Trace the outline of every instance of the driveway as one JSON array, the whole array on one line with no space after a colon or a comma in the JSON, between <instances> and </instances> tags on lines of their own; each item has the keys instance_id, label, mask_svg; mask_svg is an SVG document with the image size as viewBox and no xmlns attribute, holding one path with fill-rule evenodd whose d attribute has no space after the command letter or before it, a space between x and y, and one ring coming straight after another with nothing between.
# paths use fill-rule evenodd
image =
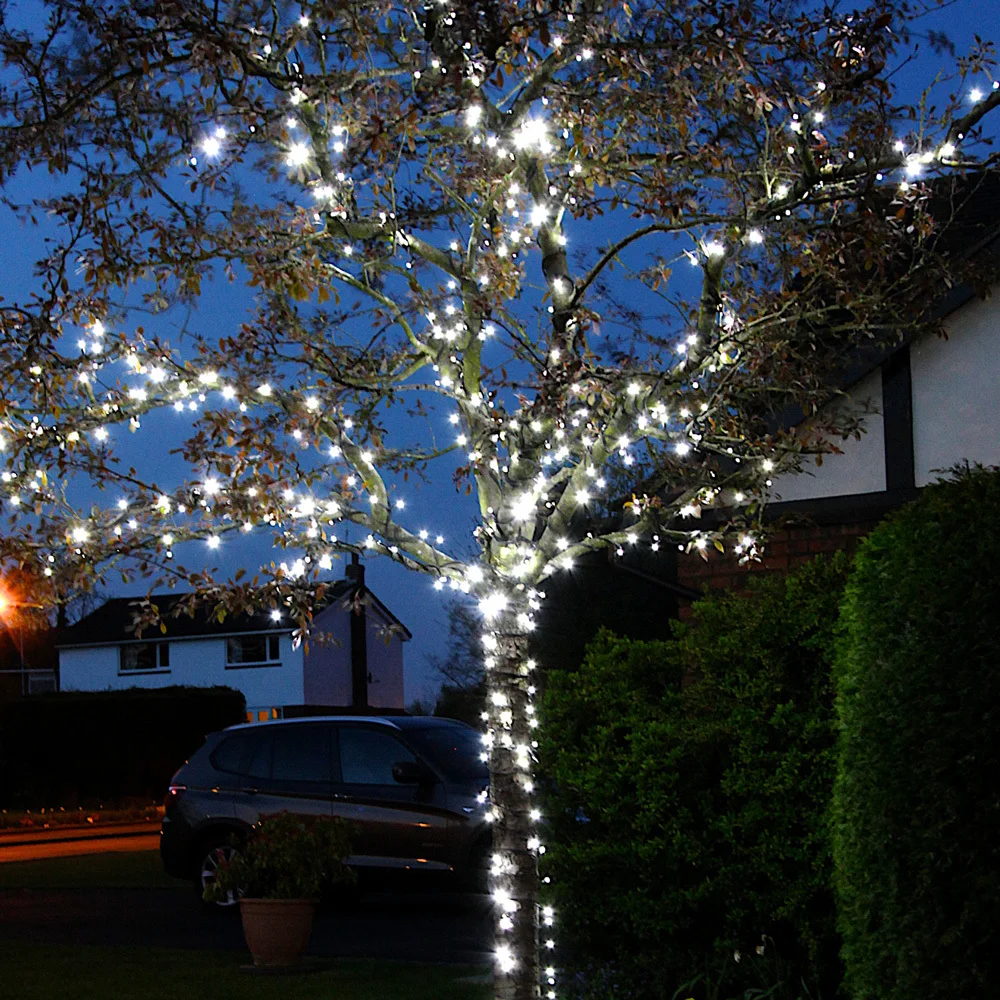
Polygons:
<instances>
[{"instance_id":1,"label":"driveway","mask_svg":"<svg viewBox=\"0 0 1000 1000\"><path fill-rule=\"evenodd\" d=\"M118 889L0 890L0 939L55 944L144 946L245 951L238 913L205 911L191 889L183 886L177 889ZM364 958L409 961L480 964L492 961L490 899L479 894L409 892L366 893L358 900L318 912L308 953L315 956Z\"/></svg>"}]
</instances>

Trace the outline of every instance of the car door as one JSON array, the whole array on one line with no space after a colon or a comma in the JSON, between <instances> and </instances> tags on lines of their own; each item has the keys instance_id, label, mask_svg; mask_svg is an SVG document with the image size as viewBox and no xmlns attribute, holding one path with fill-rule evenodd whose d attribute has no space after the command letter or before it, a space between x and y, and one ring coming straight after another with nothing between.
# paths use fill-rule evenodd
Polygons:
<instances>
[{"instance_id":1,"label":"car door","mask_svg":"<svg viewBox=\"0 0 1000 1000\"><path fill-rule=\"evenodd\" d=\"M262 816L285 811L298 815L330 816L333 791L329 727L320 724L294 723L262 727L260 738L250 759L244 783L235 797L236 816L251 826Z\"/></svg>"},{"instance_id":2,"label":"car door","mask_svg":"<svg viewBox=\"0 0 1000 1000\"><path fill-rule=\"evenodd\" d=\"M449 829L445 786L438 780L415 784L398 782L393 775L393 766L398 763L416 763L419 757L388 727L343 723L337 727L334 766L339 775L333 806L334 815L342 816L356 827L351 863L361 866L425 869L445 869L449 867L447 848Z\"/></svg>"}]
</instances>

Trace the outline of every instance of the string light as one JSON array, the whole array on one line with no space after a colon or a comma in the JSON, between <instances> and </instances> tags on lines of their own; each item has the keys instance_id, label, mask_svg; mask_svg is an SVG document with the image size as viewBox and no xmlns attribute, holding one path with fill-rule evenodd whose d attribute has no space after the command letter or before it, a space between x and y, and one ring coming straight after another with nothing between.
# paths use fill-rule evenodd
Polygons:
<instances>
[{"instance_id":1,"label":"string light","mask_svg":"<svg viewBox=\"0 0 1000 1000\"><path fill-rule=\"evenodd\" d=\"M286 156L286 162L293 167L300 167L308 162L310 155L310 150L306 143L302 142L296 142L289 147Z\"/></svg>"},{"instance_id":2,"label":"string light","mask_svg":"<svg viewBox=\"0 0 1000 1000\"><path fill-rule=\"evenodd\" d=\"M226 482L211 476L160 495L128 485L116 508L133 513L126 528L169 549L177 539L218 549L227 530L250 533L259 525L275 532L283 546L302 542L306 555L280 567L293 580L333 566L330 552L364 549L432 572L434 589L471 594L483 617L484 660L490 685L486 752L514 768L525 797L532 795L537 716L527 678L536 666L522 655L540 603L537 588L548 575L570 570L584 553L605 544L620 552L643 542L658 552L661 536L651 534L650 497L631 498L629 528L596 538L578 530L589 508L610 506L603 472L628 470L646 445L673 460L698 454L683 470L693 479L711 452L704 438L721 405L701 401L712 389L712 373L745 357L739 338L753 318L741 302L723 301L709 325L687 333L676 347L680 365L662 385L651 373L601 367L588 353L598 331L574 312L566 335L540 345L538 370L546 392L517 403L465 379L463 368L491 337L511 338L512 323L493 304L516 282L526 256L543 247L550 312L566 323L565 304L581 286L549 264L567 242L561 228L580 195L604 169L575 137L567 112L541 95L508 116L491 105L485 67L463 48L460 59L430 57L435 86L445 86L457 71L468 102L451 111L458 146L500 191L493 206L476 190L475 229L434 246L405 231L385 200L375 223L358 202L375 196L351 179L357 162L337 161L345 171L331 171L328 152L347 153L348 127L316 124L319 95L296 63L299 86L283 93L275 121L310 141L278 142L287 167L311 167L312 178L289 175L310 199L305 231L328 240L321 263L358 293L388 296L381 268L392 252L405 251L407 271L429 261L448 277L444 287L427 285L414 298L429 327L409 344L434 370L433 391L448 400L454 439L484 490L477 539L488 558L469 565L434 550L428 528L411 535L395 517L408 503L397 495L402 479L384 481L375 463L400 461L376 438L377 417L355 413L357 431L316 376L297 386L283 366L239 372L217 357L220 372L188 362L181 379L178 360L156 350L126 352L124 333L105 345L106 326L95 319L79 342L75 391L92 407L74 430L61 432L62 447L103 444L102 457L113 450L105 423L138 427L138 417L163 406L231 423L218 434L229 434L249 407L266 420L281 419L291 449L322 458L306 475L318 498L283 489L258 471L207 462ZM795 206L774 205L795 193L796 203L809 204L808 182L774 183L770 173L740 222L710 223L719 235L684 253L692 265L715 273L741 245L776 244ZM509 934L525 916L512 888L520 867L544 853L541 808L484 801L488 819L497 826L527 822L522 848L495 853L491 874L499 935ZM672 524L662 540L703 551L716 534L675 528L718 498L692 488L664 504L656 516ZM99 550L95 538L120 547L123 525L96 508L91 521L67 525L60 542ZM757 500L776 461L756 456L747 445L729 451L749 492L736 491L734 503ZM910 153L900 139L880 166L918 178L930 160L954 158L957 145L944 141L935 152ZM44 490L42 476L4 479L3 492L13 508ZM553 36L549 47L583 63L599 55L573 31ZM238 146L219 125L194 141L208 162ZM826 120L818 109L791 120L795 154L823 136L803 124ZM147 376L142 386L107 388L101 366L126 360L130 374ZM524 959L502 940L495 951L498 970L513 973ZM757 554L757 537L743 532L733 550L747 559ZM265 44L260 50L275 68L291 49ZM309 16L302 13L290 42L305 47ZM342 521L359 533L338 543L328 529ZM555 911L543 905L537 917L544 927L555 925ZM236 138L258 126L226 119ZM787 177L795 165L780 154L780 169ZM384 271L406 276L397 258ZM544 968L547 987L554 985L555 966ZM0 451L11 443L6 423ZM558 141L560 161L547 160ZM968 95L977 104L984 96L978 88Z\"/></svg>"}]
</instances>

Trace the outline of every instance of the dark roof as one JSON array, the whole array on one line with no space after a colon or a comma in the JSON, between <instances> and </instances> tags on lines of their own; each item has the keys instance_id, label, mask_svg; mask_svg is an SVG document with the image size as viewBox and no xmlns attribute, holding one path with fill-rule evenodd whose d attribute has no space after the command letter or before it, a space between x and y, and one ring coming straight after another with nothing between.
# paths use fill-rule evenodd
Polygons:
<instances>
[{"instance_id":1,"label":"dark roof","mask_svg":"<svg viewBox=\"0 0 1000 1000\"><path fill-rule=\"evenodd\" d=\"M940 178L930 183L931 193L928 209L932 216L947 223L936 247L941 253L995 268L1000 254L1000 172L988 171ZM840 387L845 389L861 380L909 343L911 337L904 335L900 342L888 345L860 345L853 353L840 379ZM931 304L930 315L935 318L943 318L958 310L975 296L975 290L970 285L962 283L942 290L942 294Z\"/></svg>"},{"instance_id":2,"label":"dark roof","mask_svg":"<svg viewBox=\"0 0 1000 1000\"><path fill-rule=\"evenodd\" d=\"M930 182L932 190L928 211L933 217L949 221L937 245L938 251L969 261L976 261L995 271L1000 265L1000 172L988 171L939 178ZM900 339L891 343L860 344L850 351L839 371L831 373L831 385L838 390L845 391L885 364L889 359L909 345L912 338L905 330ZM976 290L966 282L945 289L930 305L929 316L937 320L949 316L976 296ZM799 406L792 404L775 413L770 422L773 431L798 425L809 418Z\"/></svg>"},{"instance_id":3,"label":"dark roof","mask_svg":"<svg viewBox=\"0 0 1000 1000\"><path fill-rule=\"evenodd\" d=\"M205 606L197 608L193 616L182 610L175 617L174 610L190 598L189 592L150 596L149 600L158 607L161 620L166 627L166 633L161 632L158 626L147 626L141 636L136 634L135 621L138 605L145 599L141 597L113 598L75 624L63 630L57 640L56 647L119 643L125 641L188 638L239 633L291 631L291 624L273 620L268 610L252 614L228 614L221 623ZM355 580L340 580L326 591L325 603L329 604L352 593L358 585ZM376 599L379 609L395 623L395 617Z\"/></svg>"}]
</instances>

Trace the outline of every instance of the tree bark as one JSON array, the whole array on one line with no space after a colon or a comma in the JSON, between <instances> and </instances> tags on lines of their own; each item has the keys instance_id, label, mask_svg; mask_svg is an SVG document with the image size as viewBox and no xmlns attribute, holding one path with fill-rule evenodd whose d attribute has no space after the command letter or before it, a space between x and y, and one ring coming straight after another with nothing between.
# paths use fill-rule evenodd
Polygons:
<instances>
[{"instance_id":1,"label":"tree bark","mask_svg":"<svg viewBox=\"0 0 1000 1000\"><path fill-rule=\"evenodd\" d=\"M534 1000L540 996L538 949L538 888L536 828L531 818L534 754L529 688L532 683L527 632L516 624L516 613L512 610L504 614L492 630L487 627L487 707L492 744L490 750L490 808L494 811L492 873L489 882L495 905L497 953L494 976L495 1000Z\"/></svg>"}]
</instances>

